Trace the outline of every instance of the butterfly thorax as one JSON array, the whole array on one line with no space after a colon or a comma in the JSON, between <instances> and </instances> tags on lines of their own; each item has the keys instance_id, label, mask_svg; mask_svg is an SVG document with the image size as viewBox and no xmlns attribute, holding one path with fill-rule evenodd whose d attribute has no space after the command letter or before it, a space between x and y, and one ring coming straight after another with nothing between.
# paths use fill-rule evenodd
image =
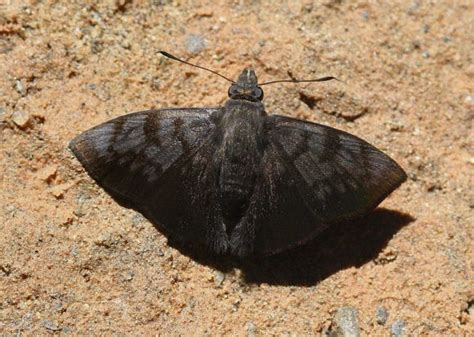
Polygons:
<instances>
[{"instance_id":1,"label":"butterfly thorax","mask_svg":"<svg viewBox=\"0 0 474 337\"><path fill-rule=\"evenodd\" d=\"M254 189L257 172L259 172L264 149L261 142L265 115L263 103L237 99L230 99L226 102L224 112L221 120L223 133L218 158L220 166L219 183L221 207L227 233L231 234L232 230L242 217L249 205L249 201Z\"/></svg>"}]
</instances>

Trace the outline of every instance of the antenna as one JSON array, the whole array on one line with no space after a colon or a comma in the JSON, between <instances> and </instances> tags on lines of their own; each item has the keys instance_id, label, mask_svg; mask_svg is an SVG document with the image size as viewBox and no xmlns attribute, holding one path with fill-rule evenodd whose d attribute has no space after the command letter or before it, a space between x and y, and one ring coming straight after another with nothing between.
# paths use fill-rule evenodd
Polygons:
<instances>
[{"instance_id":1,"label":"antenna","mask_svg":"<svg viewBox=\"0 0 474 337\"><path fill-rule=\"evenodd\" d=\"M342 81L332 76L325 76L327 77L317 78L319 79L301 80L290 79L288 80L277 80L261 83L257 84L260 86L277 83L293 83L312 82L322 82L326 81L335 80L341 82L343 82Z\"/></svg>"},{"instance_id":2,"label":"antenna","mask_svg":"<svg viewBox=\"0 0 474 337\"><path fill-rule=\"evenodd\" d=\"M326 81L335 80L340 82L344 82L332 76L322 77L317 79L301 80L290 79L286 80L276 80L257 84L260 86L277 83L295 83L322 82ZM159 51L159 53L170 59L207 71L217 75L234 84L237 83L236 82L222 75L215 71L183 60L165 51Z\"/></svg>"},{"instance_id":3,"label":"antenna","mask_svg":"<svg viewBox=\"0 0 474 337\"><path fill-rule=\"evenodd\" d=\"M173 60L178 61L185 64L199 68L215 74L223 78L232 83L234 83L236 82L222 75L217 72L207 68L185 61L174 56L167 52L163 51L159 51L160 54L164 55L164 56Z\"/></svg>"}]
</instances>

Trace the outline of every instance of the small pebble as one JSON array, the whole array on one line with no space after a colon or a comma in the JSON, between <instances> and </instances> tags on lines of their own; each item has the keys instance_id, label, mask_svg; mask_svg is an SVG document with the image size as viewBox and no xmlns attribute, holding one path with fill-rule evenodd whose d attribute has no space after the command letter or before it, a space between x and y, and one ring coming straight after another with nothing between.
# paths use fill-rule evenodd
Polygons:
<instances>
[{"instance_id":1,"label":"small pebble","mask_svg":"<svg viewBox=\"0 0 474 337\"><path fill-rule=\"evenodd\" d=\"M43 325L47 330L52 331L57 331L61 330L58 324L54 322L49 320L45 320L43 323Z\"/></svg>"},{"instance_id":2,"label":"small pebble","mask_svg":"<svg viewBox=\"0 0 474 337\"><path fill-rule=\"evenodd\" d=\"M136 227L140 229L144 228L144 224L146 220L142 215L138 213L134 213L132 216L131 221L132 226Z\"/></svg>"},{"instance_id":3,"label":"small pebble","mask_svg":"<svg viewBox=\"0 0 474 337\"><path fill-rule=\"evenodd\" d=\"M6 121L7 117L7 115L5 109L0 107L0 123Z\"/></svg>"},{"instance_id":4,"label":"small pebble","mask_svg":"<svg viewBox=\"0 0 474 337\"><path fill-rule=\"evenodd\" d=\"M198 53L203 50L206 46L206 42L203 36L194 34L190 34L186 37L185 46L187 51L194 54Z\"/></svg>"},{"instance_id":5,"label":"small pebble","mask_svg":"<svg viewBox=\"0 0 474 337\"><path fill-rule=\"evenodd\" d=\"M66 326L61 329L64 334L68 334L73 332L74 331L73 328Z\"/></svg>"},{"instance_id":6,"label":"small pebble","mask_svg":"<svg viewBox=\"0 0 474 337\"><path fill-rule=\"evenodd\" d=\"M130 271L126 271L128 272L123 273L121 276L122 281L129 282L134 279L134 273Z\"/></svg>"},{"instance_id":7,"label":"small pebble","mask_svg":"<svg viewBox=\"0 0 474 337\"><path fill-rule=\"evenodd\" d=\"M49 189L50 193L52 193L54 197L58 199L62 198L67 191L74 185L74 182L70 183L65 183L54 186Z\"/></svg>"},{"instance_id":8,"label":"small pebble","mask_svg":"<svg viewBox=\"0 0 474 337\"><path fill-rule=\"evenodd\" d=\"M379 253L379 254L374 261L377 265L378 264L384 265L389 263L395 261L398 255L398 251L395 249L390 247L386 247L383 251Z\"/></svg>"},{"instance_id":9,"label":"small pebble","mask_svg":"<svg viewBox=\"0 0 474 337\"><path fill-rule=\"evenodd\" d=\"M403 123L399 121L389 121L385 123L389 129L391 131L398 132L403 131L403 130L405 127Z\"/></svg>"},{"instance_id":10,"label":"small pebble","mask_svg":"<svg viewBox=\"0 0 474 337\"><path fill-rule=\"evenodd\" d=\"M255 325L252 321L248 321L246 325L246 327L247 337L254 337L257 329Z\"/></svg>"},{"instance_id":11,"label":"small pebble","mask_svg":"<svg viewBox=\"0 0 474 337\"><path fill-rule=\"evenodd\" d=\"M0 272L2 272L5 276L9 276L11 274L12 270L12 268L10 264L4 264L0 265Z\"/></svg>"},{"instance_id":12,"label":"small pebble","mask_svg":"<svg viewBox=\"0 0 474 337\"><path fill-rule=\"evenodd\" d=\"M223 272L219 271L215 271L214 274L214 283L216 287L221 287L225 279L225 274Z\"/></svg>"},{"instance_id":13,"label":"small pebble","mask_svg":"<svg viewBox=\"0 0 474 337\"><path fill-rule=\"evenodd\" d=\"M26 329L24 330L31 329L32 324L34 315L33 314L32 312L29 312L25 314L21 319L18 326L21 329Z\"/></svg>"},{"instance_id":14,"label":"small pebble","mask_svg":"<svg viewBox=\"0 0 474 337\"><path fill-rule=\"evenodd\" d=\"M387 310L385 307L381 306L380 305L377 309L376 314L376 320L377 324L382 325L383 325L387 322L388 316L389 315Z\"/></svg>"},{"instance_id":15,"label":"small pebble","mask_svg":"<svg viewBox=\"0 0 474 337\"><path fill-rule=\"evenodd\" d=\"M110 233L105 233L100 236L94 243L98 246L108 249L112 248L116 246L120 243L121 237L119 234L108 232Z\"/></svg>"},{"instance_id":16,"label":"small pebble","mask_svg":"<svg viewBox=\"0 0 474 337\"><path fill-rule=\"evenodd\" d=\"M15 89L20 95L24 96L26 95L26 91L24 86L22 82L20 80L16 80L15 83Z\"/></svg>"},{"instance_id":17,"label":"small pebble","mask_svg":"<svg viewBox=\"0 0 474 337\"><path fill-rule=\"evenodd\" d=\"M470 65L466 67L465 73L470 77L474 77L474 64L470 64Z\"/></svg>"},{"instance_id":18,"label":"small pebble","mask_svg":"<svg viewBox=\"0 0 474 337\"><path fill-rule=\"evenodd\" d=\"M469 105L474 105L474 95L469 95L465 98L464 102Z\"/></svg>"},{"instance_id":19,"label":"small pebble","mask_svg":"<svg viewBox=\"0 0 474 337\"><path fill-rule=\"evenodd\" d=\"M404 336L405 328L405 322L402 320L397 320L392 324L391 329L391 336L394 337L400 337Z\"/></svg>"},{"instance_id":20,"label":"small pebble","mask_svg":"<svg viewBox=\"0 0 474 337\"><path fill-rule=\"evenodd\" d=\"M70 249L70 254L74 257L79 257L80 253L79 249L78 248L75 244L73 244Z\"/></svg>"},{"instance_id":21,"label":"small pebble","mask_svg":"<svg viewBox=\"0 0 474 337\"><path fill-rule=\"evenodd\" d=\"M15 111L12 116L12 121L20 128L24 128L29 125L30 117L28 113L24 111Z\"/></svg>"},{"instance_id":22,"label":"small pebble","mask_svg":"<svg viewBox=\"0 0 474 337\"><path fill-rule=\"evenodd\" d=\"M37 178L48 183L49 183L55 178L57 171L57 165L48 165L48 166L41 168L43 169L38 170L36 174Z\"/></svg>"},{"instance_id":23,"label":"small pebble","mask_svg":"<svg viewBox=\"0 0 474 337\"><path fill-rule=\"evenodd\" d=\"M332 321L329 336L334 337L360 337L360 332L358 318L358 312L355 308L351 307L343 307L338 309Z\"/></svg>"}]
</instances>

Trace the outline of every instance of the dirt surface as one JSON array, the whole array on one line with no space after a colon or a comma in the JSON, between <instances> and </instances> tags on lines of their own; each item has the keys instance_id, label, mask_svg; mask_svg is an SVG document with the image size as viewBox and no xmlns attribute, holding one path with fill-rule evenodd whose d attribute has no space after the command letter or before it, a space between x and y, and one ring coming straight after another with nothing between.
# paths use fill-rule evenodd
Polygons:
<instances>
[{"instance_id":1,"label":"dirt surface","mask_svg":"<svg viewBox=\"0 0 474 337\"><path fill-rule=\"evenodd\" d=\"M175 335L326 335L336 310L346 305L356 309L362 335L474 335L473 153L474 79L474 5L472 1L355 1L290 2L234 1L198 5L191 1L106 1L101 4L46 1L29 4L20 0L0 3L0 333L47 334L121 333ZM396 159L409 175L409 180L383 202L380 209L365 220L333 228L306 246L269 258L235 265L232 261L174 249L149 221L133 211L120 207L92 181L69 151L66 144L81 131L122 114L151 108L219 106L225 101L229 83L211 74L166 59L156 53L161 48L235 78L245 66L254 66L261 81L286 78L310 78L332 74L345 81L319 84L276 84L264 88L267 112L293 116L333 126L364 138Z\"/></svg>"}]
</instances>

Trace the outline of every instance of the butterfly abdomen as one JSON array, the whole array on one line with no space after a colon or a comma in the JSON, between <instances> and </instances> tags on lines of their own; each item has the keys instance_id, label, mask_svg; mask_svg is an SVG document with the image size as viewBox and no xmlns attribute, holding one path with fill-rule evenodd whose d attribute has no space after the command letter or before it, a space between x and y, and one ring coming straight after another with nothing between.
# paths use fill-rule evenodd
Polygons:
<instances>
[{"instance_id":1,"label":"butterfly abdomen","mask_svg":"<svg viewBox=\"0 0 474 337\"><path fill-rule=\"evenodd\" d=\"M226 106L224 114L221 121L224 131L220 148L217 154L218 160L220 166L219 177L220 203L227 233L230 235L234 227L242 217L248 207L248 202L253 192L258 171L261 165L261 159L263 155L263 149L258 142L262 138L263 126L263 117L260 112L262 108L262 103L250 103L244 108L235 109L231 99Z\"/></svg>"}]
</instances>

